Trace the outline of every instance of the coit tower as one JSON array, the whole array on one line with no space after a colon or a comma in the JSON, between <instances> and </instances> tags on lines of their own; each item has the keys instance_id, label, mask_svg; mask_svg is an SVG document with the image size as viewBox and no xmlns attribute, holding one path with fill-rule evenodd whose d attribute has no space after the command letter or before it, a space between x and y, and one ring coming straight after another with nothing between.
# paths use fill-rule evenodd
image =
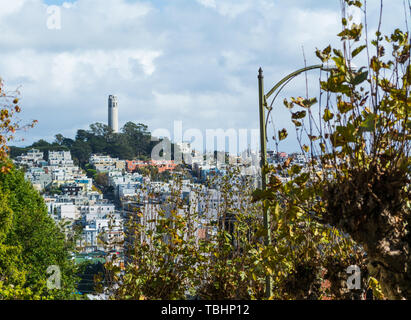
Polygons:
<instances>
[{"instance_id":1,"label":"coit tower","mask_svg":"<svg viewBox=\"0 0 411 320\"><path fill-rule=\"evenodd\" d=\"M118 133L118 101L116 96L112 95L110 95L108 101L108 126L112 129L114 133Z\"/></svg>"}]
</instances>

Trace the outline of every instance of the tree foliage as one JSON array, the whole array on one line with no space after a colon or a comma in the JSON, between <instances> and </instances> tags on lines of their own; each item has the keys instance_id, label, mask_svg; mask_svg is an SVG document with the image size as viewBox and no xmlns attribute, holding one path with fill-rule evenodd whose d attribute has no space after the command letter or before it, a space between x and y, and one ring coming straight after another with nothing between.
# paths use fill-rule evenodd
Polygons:
<instances>
[{"instance_id":1,"label":"tree foliage","mask_svg":"<svg viewBox=\"0 0 411 320\"><path fill-rule=\"evenodd\" d=\"M72 244L66 240L64 234L48 214L44 201L40 194L31 186L30 182L25 181L23 172L11 167L8 173L0 173L0 212L1 216L0 225L0 297L5 298L70 298L74 292L75 286L74 266L71 261L68 250L72 248ZM62 290L47 290L46 283L49 276L46 271L48 267L56 264L60 268L62 277ZM13 288L19 288L16 292Z\"/></svg>"},{"instance_id":2,"label":"tree foliage","mask_svg":"<svg viewBox=\"0 0 411 320\"><path fill-rule=\"evenodd\" d=\"M363 37L363 24L353 23L347 12L352 7L363 7L360 1L344 1L342 23L343 30L338 36L342 41L342 50L329 46L323 50L317 50L317 55L323 64L331 63L335 66L327 75L326 79L320 79L321 89L319 100L299 97L283 102L290 111L292 121L298 118L298 123L294 122L301 150L309 161L309 170L305 171L299 166L281 166L274 168L267 168L271 174L269 190L261 197L269 201L273 212L279 212L274 221L285 229L306 222L317 224L313 231L332 230L343 235L342 241L356 242L346 253L348 259L331 262L326 269L331 279L341 263L346 269L350 263L362 266L363 275L370 273L370 284L378 281L385 297L392 299L411 298L410 247L410 192L409 188L410 168L410 121L411 99L409 95L411 78L409 33L396 29L391 35L383 37L379 28L370 44ZM357 68L352 67L362 53L367 55L368 65ZM278 172L286 172L292 177L291 181L283 183L276 178ZM367 255L355 258L353 248L358 248ZM279 141L284 140L284 133L275 138ZM389 47L391 56L386 56ZM380 295L374 286L376 295ZM276 211L279 204L281 209Z\"/></svg>"},{"instance_id":3,"label":"tree foliage","mask_svg":"<svg viewBox=\"0 0 411 320\"><path fill-rule=\"evenodd\" d=\"M0 162L3 164L0 168L0 172L7 172L10 168L10 163L4 161L8 156L9 150L8 144L14 139L16 131L28 128L29 127L33 127L37 121L34 121L30 124L25 125L21 125L20 121L16 118L16 114L20 113L21 109L19 105L19 91L10 92L6 91L4 85L3 81L0 77Z\"/></svg>"},{"instance_id":4,"label":"tree foliage","mask_svg":"<svg viewBox=\"0 0 411 320\"><path fill-rule=\"evenodd\" d=\"M0 81L0 98L1 102L0 127L0 259L0 299L57 299L70 298L74 292L75 285L74 268L69 256L69 250L72 244L67 241L64 234L48 214L43 198L32 186L29 182L25 181L23 172L16 169L8 158L9 148L7 144L14 139L15 130L23 129L33 126L35 122L29 125L22 126L16 116L20 111L19 100L16 96L19 92L9 93L3 92L3 83ZM61 271L62 290L49 290L46 285L48 277L47 268L53 265L58 265Z\"/></svg>"},{"instance_id":5,"label":"tree foliage","mask_svg":"<svg viewBox=\"0 0 411 320\"><path fill-rule=\"evenodd\" d=\"M258 263L262 259L260 247L262 243L259 229L261 225L260 205L251 203L251 189L246 179L232 172L218 182L220 194L217 199L200 188L190 200L183 196L181 180L174 177L174 184L167 200L151 213L143 209L137 210L131 215L127 228L126 253L126 266L123 273L114 261L106 265L111 283L106 290L113 299L185 299L189 297L204 299L239 299L262 298L264 291L264 267Z\"/></svg>"}]
</instances>

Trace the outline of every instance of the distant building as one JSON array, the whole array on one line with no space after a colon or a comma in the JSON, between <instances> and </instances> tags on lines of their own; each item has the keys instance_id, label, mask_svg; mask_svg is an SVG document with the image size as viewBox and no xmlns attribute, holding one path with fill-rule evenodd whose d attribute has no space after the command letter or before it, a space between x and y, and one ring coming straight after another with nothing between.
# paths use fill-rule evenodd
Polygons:
<instances>
[{"instance_id":1,"label":"distant building","mask_svg":"<svg viewBox=\"0 0 411 320\"><path fill-rule=\"evenodd\" d=\"M83 191L83 187L75 184L69 184L61 186L61 190L63 194L68 195L78 195Z\"/></svg>"},{"instance_id":2,"label":"distant building","mask_svg":"<svg viewBox=\"0 0 411 320\"><path fill-rule=\"evenodd\" d=\"M49 165L52 166L73 166L73 160L72 160L70 151L50 151L49 154Z\"/></svg>"},{"instance_id":3,"label":"distant building","mask_svg":"<svg viewBox=\"0 0 411 320\"><path fill-rule=\"evenodd\" d=\"M94 166L98 173L99 172L108 172L125 169L125 162L124 160L120 160L117 158L112 158L108 155L104 155L92 154L89 160L89 163Z\"/></svg>"},{"instance_id":4,"label":"distant building","mask_svg":"<svg viewBox=\"0 0 411 320\"><path fill-rule=\"evenodd\" d=\"M108 126L112 129L114 133L118 133L118 101L116 96L110 95L108 101Z\"/></svg>"},{"instance_id":5,"label":"distant building","mask_svg":"<svg viewBox=\"0 0 411 320\"><path fill-rule=\"evenodd\" d=\"M161 173L167 171L174 171L177 166L177 164L172 160L151 160L147 161L133 160L132 161L126 160L126 168L128 172L132 172L139 168L141 168L149 166L156 167L158 168L158 172Z\"/></svg>"},{"instance_id":6,"label":"distant building","mask_svg":"<svg viewBox=\"0 0 411 320\"><path fill-rule=\"evenodd\" d=\"M59 220L75 220L80 218L80 212L76 205L69 203L59 203L54 206L55 208L55 213L57 216Z\"/></svg>"},{"instance_id":7,"label":"distant building","mask_svg":"<svg viewBox=\"0 0 411 320\"><path fill-rule=\"evenodd\" d=\"M83 177L81 178L75 179L75 183L79 186L82 187L83 191L90 191L92 190L92 186L93 182L92 178Z\"/></svg>"},{"instance_id":8,"label":"distant building","mask_svg":"<svg viewBox=\"0 0 411 320\"><path fill-rule=\"evenodd\" d=\"M36 149L32 149L28 151L27 154L23 154L17 157L15 162L17 163L15 164L24 165L33 166L43 161L43 153Z\"/></svg>"},{"instance_id":9,"label":"distant building","mask_svg":"<svg viewBox=\"0 0 411 320\"><path fill-rule=\"evenodd\" d=\"M51 174L46 173L42 168L34 167L29 167L25 173L25 179L31 181L36 190L42 191L52 183L52 178Z\"/></svg>"}]
</instances>

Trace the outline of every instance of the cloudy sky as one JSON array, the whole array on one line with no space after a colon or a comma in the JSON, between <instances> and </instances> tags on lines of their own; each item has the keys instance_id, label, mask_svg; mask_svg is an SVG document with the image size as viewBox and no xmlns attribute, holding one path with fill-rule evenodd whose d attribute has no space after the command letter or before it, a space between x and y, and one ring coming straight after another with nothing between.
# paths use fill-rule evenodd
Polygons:
<instances>
[{"instance_id":1,"label":"cloudy sky","mask_svg":"<svg viewBox=\"0 0 411 320\"><path fill-rule=\"evenodd\" d=\"M329 44L340 46L335 36L340 30L340 0L93 0L0 0L0 75L8 90L20 88L23 121L38 119L36 128L18 136L26 141L15 144L26 145L41 138L52 141L57 132L72 138L78 128L86 129L93 122L107 122L107 99L110 94L118 95L120 127L127 121L146 123L151 131L160 128L173 129L173 120L182 120L184 131L190 128L207 129L258 129L258 106L257 73L259 67L263 67L267 89L284 76L304 65L303 48L309 65L319 63L314 53L316 48L324 48ZM303 76L291 83L278 100L274 118L277 127L291 128L288 114L281 102L284 97L305 95L305 80ZM385 0L383 23L385 31L404 26L403 0ZM368 0L370 33L376 28L380 0ZM61 11L61 29L50 29L51 5L58 5ZM312 72L309 77L310 96L318 93L318 73ZM289 153L297 148L292 134L290 141L281 147Z\"/></svg>"}]
</instances>

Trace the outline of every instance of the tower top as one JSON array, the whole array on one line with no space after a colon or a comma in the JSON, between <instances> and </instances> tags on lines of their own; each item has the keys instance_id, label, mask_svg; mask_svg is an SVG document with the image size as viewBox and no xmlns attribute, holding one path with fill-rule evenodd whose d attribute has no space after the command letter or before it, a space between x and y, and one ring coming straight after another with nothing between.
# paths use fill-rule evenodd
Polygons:
<instances>
[{"instance_id":1,"label":"tower top","mask_svg":"<svg viewBox=\"0 0 411 320\"><path fill-rule=\"evenodd\" d=\"M114 133L118 133L118 102L117 97L113 95L109 95L108 104L108 126L112 129Z\"/></svg>"}]
</instances>

